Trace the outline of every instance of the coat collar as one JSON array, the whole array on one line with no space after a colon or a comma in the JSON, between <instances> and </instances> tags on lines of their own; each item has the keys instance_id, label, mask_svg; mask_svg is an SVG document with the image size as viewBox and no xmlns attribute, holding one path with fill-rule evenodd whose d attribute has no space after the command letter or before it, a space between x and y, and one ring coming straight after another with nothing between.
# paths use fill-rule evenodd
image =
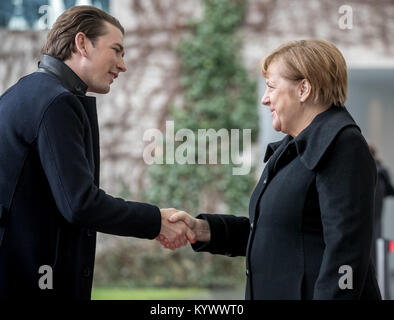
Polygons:
<instances>
[{"instance_id":1,"label":"coat collar","mask_svg":"<svg viewBox=\"0 0 394 320\"><path fill-rule=\"evenodd\" d=\"M268 144L264 160L265 163L281 145L287 145L292 140L294 140L297 152L302 162L309 170L313 170L317 165L325 152L339 132L346 127L351 126L355 126L361 131L345 107L340 107L333 105L330 108L316 116L308 127L307 127L294 139L289 135L286 136L280 141Z\"/></svg>"},{"instance_id":2,"label":"coat collar","mask_svg":"<svg viewBox=\"0 0 394 320\"><path fill-rule=\"evenodd\" d=\"M80 96L84 96L86 93L88 87L78 76L73 70L62 61L52 56L47 54L43 54L42 58L38 65L38 71L52 74L58 78L62 83L64 87L73 93Z\"/></svg>"},{"instance_id":3,"label":"coat collar","mask_svg":"<svg viewBox=\"0 0 394 320\"><path fill-rule=\"evenodd\" d=\"M274 153L281 145L285 146L293 139L290 135L286 135L282 140L274 142L268 144L264 158L264 162L267 162Z\"/></svg>"}]
</instances>

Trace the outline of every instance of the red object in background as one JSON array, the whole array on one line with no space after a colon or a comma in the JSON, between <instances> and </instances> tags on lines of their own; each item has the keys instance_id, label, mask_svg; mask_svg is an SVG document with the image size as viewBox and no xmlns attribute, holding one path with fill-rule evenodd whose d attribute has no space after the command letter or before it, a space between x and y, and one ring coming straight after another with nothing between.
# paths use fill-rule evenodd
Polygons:
<instances>
[{"instance_id":1,"label":"red object in background","mask_svg":"<svg viewBox=\"0 0 394 320\"><path fill-rule=\"evenodd\" d=\"M390 252L394 252L394 241L390 241L389 244L389 250Z\"/></svg>"}]
</instances>

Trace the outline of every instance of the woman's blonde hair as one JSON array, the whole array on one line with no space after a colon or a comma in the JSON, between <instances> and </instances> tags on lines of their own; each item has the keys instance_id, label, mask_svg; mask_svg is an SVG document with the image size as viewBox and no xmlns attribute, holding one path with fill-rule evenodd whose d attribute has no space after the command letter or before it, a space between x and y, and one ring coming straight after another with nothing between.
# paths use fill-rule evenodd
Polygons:
<instances>
[{"instance_id":1,"label":"woman's blonde hair","mask_svg":"<svg viewBox=\"0 0 394 320\"><path fill-rule=\"evenodd\" d=\"M299 41L292 41L282 45L266 57L262 65L262 73L265 78L267 77L267 70L269 66L274 60L280 62L282 67L281 76L287 79L296 81L306 79L311 83L311 96L314 101L322 105L333 105L344 106L347 95L347 68L345 60L343 56L336 46L329 42L321 40L301 40Z\"/></svg>"}]
</instances>

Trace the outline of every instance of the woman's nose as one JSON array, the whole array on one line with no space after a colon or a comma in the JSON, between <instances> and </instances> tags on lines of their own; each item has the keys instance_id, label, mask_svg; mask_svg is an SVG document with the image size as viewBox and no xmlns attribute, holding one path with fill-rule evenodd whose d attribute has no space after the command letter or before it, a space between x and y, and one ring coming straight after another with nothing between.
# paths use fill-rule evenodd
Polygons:
<instances>
[{"instance_id":1,"label":"woman's nose","mask_svg":"<svg viewBox=\"0 0 394 320\"><path fill-rule=\"evenodd\" d=\"M261 101L262 105L270 106L269 105L269 98L266 92L265 92L264 96L263 96Z\"/></svg>"}]
</instances>

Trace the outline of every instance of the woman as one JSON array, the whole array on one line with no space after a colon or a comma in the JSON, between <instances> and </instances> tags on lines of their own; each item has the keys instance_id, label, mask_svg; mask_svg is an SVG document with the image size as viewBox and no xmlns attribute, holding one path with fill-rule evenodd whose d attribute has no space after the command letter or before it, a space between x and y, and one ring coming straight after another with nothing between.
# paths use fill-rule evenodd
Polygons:
<instances>
[{"instance_id":1,"label":"woman","mask_svg":"<svg viewBox=\"0 0 394 320\"><path fill-rule=\"evenodd\" d=\"M340 51L331 43L319 40L303 40L284 44L266 58L262 67L262 74L266 78L267 88L261 103L270 108L273 128L287 134L281 141L269 144L264 159L267 164L251 198L248 218L229 215L201 214L196 219L185 213L178 213L171 217L172 222L182 220L195 232L197 241L193 245L194 250L234 256L246 256L247 278L246 299L381 299L370 257L372 238L374 191L376 179L376 168L366 142L357 125L344 107L347 91L347 78L346 63Z\"/></svg>"}]
</instances>

